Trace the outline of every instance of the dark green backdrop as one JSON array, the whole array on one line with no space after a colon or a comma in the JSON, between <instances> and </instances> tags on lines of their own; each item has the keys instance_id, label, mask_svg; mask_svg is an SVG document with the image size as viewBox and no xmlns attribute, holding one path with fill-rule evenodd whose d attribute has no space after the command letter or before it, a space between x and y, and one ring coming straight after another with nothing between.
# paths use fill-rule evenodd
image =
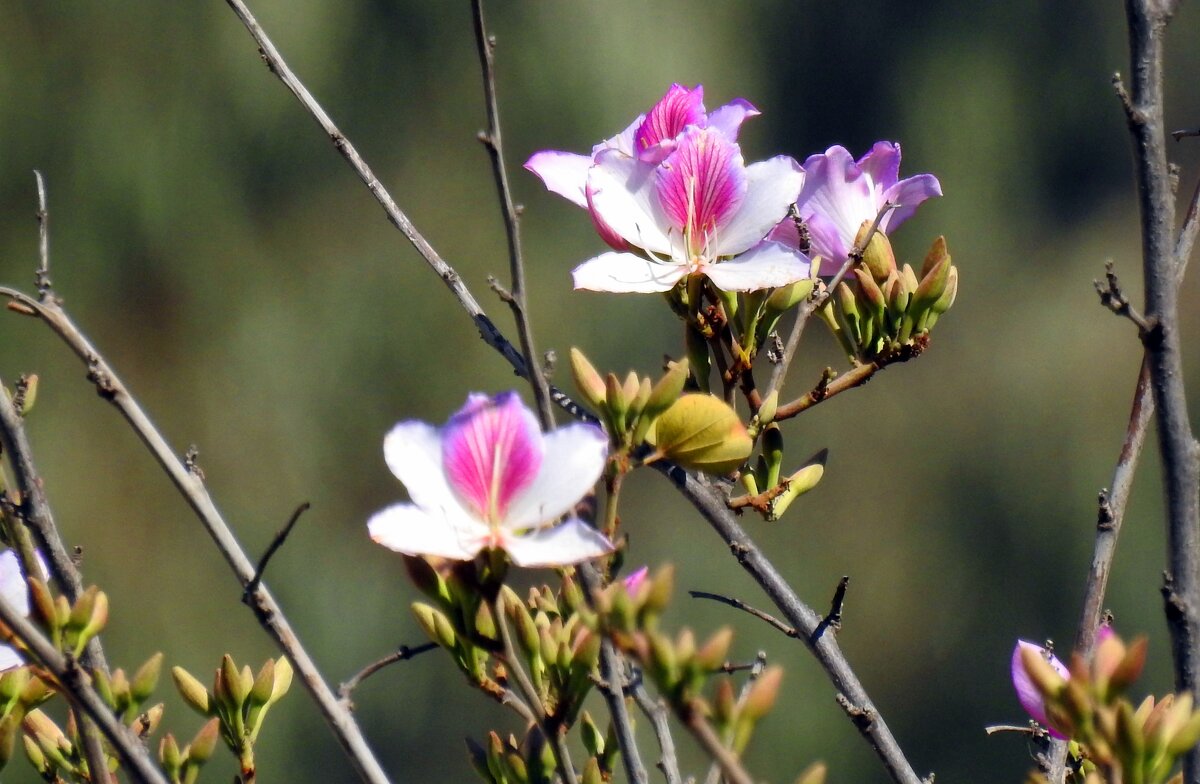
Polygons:
<instances>
[{"instance_id":1,"label":"dark green backdrop","mask_svg":"<svg viewBox=\"0 0 1200 784\"><path fill-rule=\"evenodd\" d=\"M1140 350L1131 326L1098 307L1090 283L1112 258L1131 292L1140 293L1137 226L1125 125L1108 77L1127 65L1120 3L802 2L553 2L493 3L507 150L524 221L534 314L544 348L582 347L605 369L653 371L679 332L659 298L572 292L567 271L602 248L583 213L547 193L518 165L537 148L585 149L650 105L672 81L704 84L710 107L743 95L764 111L742 133L748 161L783 152L800 158L840 142L859 154L878 138L903 142L906 173L936 172L945 190L895 236L901 254L914 259L942 232L962 273L958 301L925 356L807 414L788 428L796 456L831 447L825 482L779 525L746 521L809 602L824 607L840 575L853 576L841 642L917 768L948 782L1017 782L1030 762L1021 739L984 736L984 724L1023 720L1007 679L1015 637L1071 639L1090 550L1096 493L1108 481L1127 417ZM180 450L195 442L214 495L250 552L258 552L301 500L314 502L267 577L325 672L335 683L395 645L420 641L399 559L366 540L365 518L403 493L381 461L381 435L399 418L445 419L470 390L498 391L516 383L298 105L261 64L254 45L224 2L8 2L0 3L0 280L29 287L37 253L32 168L42 168L50 184L52 275L69 308ZM485 285L507 265L488 161L473 135L485 122L467 2L260 0L252 5L282 51L419 226L507 330L507 316ZM65 536L85 547L84 571L111 594L110 659L133 666L160 648L171 663L208 673L225 651L258 661L274 651L238 598L237 586L198 524L115 412L98 399L72 356L35 320L0 318L0 375L39 372L43 391L29 431ZM356 696L361 722L397 782L469 782L461 737L515 722L466 686L443 655L431 654L381 673ZM725 608L678 599L674 619L706 629L734 623L739 657L762 649L789 669L782 701L753 744L748 762L762 777L785 783L816 757L829 761L832 782L885 781L882 770L835 705L825 677L800 646ZM713 534L656 476L634 477L625 515L639 561L677 563L680 587L719 590L765 604ZM1147 459L1132 503L1110 602L1122 631L1153 636L1146 690L1167 691L1172 683L1157 590L1163 561L1157 464ZM264 731L261 766L267 781L348 782L354 778L304 693L296 689ZM1168 126L1200 125L1200 11L1186 3L1169 36ZM809 386L836 356L830 339L811 329L791 388ZM1200 171L1198 142L1171 145L1188 195ZM170 726L187 736L201 724L163 687ZM1194 274L1183 299L1186 340L1200 339ZM3 780L33 781L19 760Z\"/></svg>"}]
</instances>

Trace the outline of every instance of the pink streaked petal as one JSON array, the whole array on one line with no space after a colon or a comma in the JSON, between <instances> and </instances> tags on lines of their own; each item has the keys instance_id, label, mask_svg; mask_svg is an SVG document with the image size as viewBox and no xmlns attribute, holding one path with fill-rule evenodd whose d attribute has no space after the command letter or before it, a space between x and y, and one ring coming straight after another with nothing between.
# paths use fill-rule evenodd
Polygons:
<instances>
[{"instance_id":1,"label":"pink streaked petal","mask_svg":"<svg viewBox=\"0 0 1200 784\"><path fill-rule=\"evenodd\" d=\"M731 260L705 265L703 271L716 286L725 291L751 291L780 286L810 277L811 267L808 258L796 250L777 242L764 241L745 253Z\"/></svg>"},{"instance_id":2,"label":"pink streaked petal","mask_svg":"<svg viewBox=\"0 0 1200 784\"><path fill-rule=\"evenodd\" d=\"M654 173L657 168L610 149L599 154L593 167L589 170L587 190L589 202L595 217L631 246L644 249L654 254L669 255L673 253L673 243L669 235L670 225L660 205L656 194Z\"/></svg>"},{"instance_id":3,"label":"pink streaked petal","mask_svg":"<svg viewBox=\"0 0 1200 784\"><path fill-rule=\"evenodd\" d=\"M470 560L479 552L490 531L486 525L464 518L452 519L437 510L426 510L410 504L397 504L379 511L370 518L367 525L371 540L394 551L410 555L428 555L460 560Z\"/></svg>"},{"instance_id":4,"label":"pink streaked petal","mask_svg":"<svg viewBox=\"0 0 1200 784\"><path fill-rule=\"evenodd\" d=\"M572 271L574 288L615 293L653 293L669 291L688 272L684 264L652 262L629 253L609 252L583 262Z\"/></svg>"},{"instance_id":5,"label":"pink streaked petal","mask_svg":"<svg viewBox=\"0 0 1200 784\"><path fill-rule=\"evenodd\" d=\"M621 237L614 228L604 221L592 204L592 191L590 186L585 188L587 207L593 226L602 240L613 249L619 251L631 251L633 247Z\"/></svg>"},{"instance_id":6,"label":"pink streaked petal","mask_svg":"<svg viewBox=\"0 0 1200 784\"><path fill-rule=\"evenodd\" d=\"M442 436L438 429L426 423L418 421L406 421L395 425L385 438L383 447L385 459L391 471L404 485L413 503L427 509L441 508L458 510L458 514L464 514L461 504L449 485L443 469Z\"/></svg>"},{"instance_id":7,"label":"pink streaked petal","mask_svg":"<svg viewBox=\"0 0 1200 784\"><path fill-rule=\"evenodd\" d=\"M588 170L592 164L592 157L567 152L548 150L536 153L524 164L525 168L540 178L547 189L567 199L578 206L586 208L585 188Z\"/></svg>"},{"instance_id":8,"label":"pink streaked petal","mask_svg":"<svg viewBox=\"0 0 1200 784\"><path fill-rule=\"evenodd\" d=\"M723 235L725 227L741 207L747 188L746 171L739 147L717 131L692 127L677 140L676 149L656 171L656 191L664 212L673 227L683 229L697 250L704 245L709 237Z\"/></svg>"},{"instance_id":9,"label":"pink streaked petal","mask_svg":"<svg viewBox=\"0 0 1200 784\"><path fill-rule=\"evenodd\" d=\"M736 141L742 123L751 117L757 116L761 113L751 104L747 101L739 98L712 111L709 115L707 121L707 127L717 130L727 137L731 141Z\"/></svg>"},{"instance_id":10,"label":"pink streaked petal","mask_svg":"<svg viewBox=\"0 0 1200 784\"><path fill-rule=\"evenodd\" d=\"M465 407L453 416L443 430L443 464L449 484L458 496L480 520L497 522L505 516L510 502L532 482L542 465L543 443L537 420L516 394L511 392L492 397L471 395Z\"/></svg>"},{"instance_id":11,"label":"pink streaked petal","mask_svg":"<svg viewBox=\"0 0 1200 784\"><path fill-rule=\"evenodd\" d=\"M897 183L883 193L883 200L897 205L881 222L880 227L885 233L889 233L913 215L919 205L929 198L943 195L940 183L934 175L922 174L908 178Z\"/></svg>"},{"instance_id":12,"label":"pink streaked petal","mask_svg":"<svg viewBox=\"0 0 1200 784\"><path fill-rule=\"evenodd\" d=\"M591 490L603 471L607 458L608 439L600 428L587 424L571 424L544 434L545 453L540 472L522 494L513 501L503 525L511 530L541 527L552 523L568 512Z\"/></svg>"},{"instance_id":13,"label":"pink streaked petal","mask_svg":"<svg viewBox=\"0 0 1200 784\"><path fill-rule=\"evenodd\" d=\"M881 194L897 182L901 156L900 145L886 141L880 141L875 143L870 151L857 161L858 168L873 180L875 194Z\"/></svg>"},{"instance_id":14,"label":"pink streaked petal","mask_svg":"<svg viewBox=\"0 0 1200 784\"><path fill-rule=\"evenodd\" d=\"M535 531L528 534L508 536L503 543L504 548L516 565L524 567L545 567L574 564L599 557L615 550L613 543L596 530L578 518L571 518L560 525Z\"/></svg>"},{"instance_id":15,"label":"pink streaked petal","mask_svg":"<svg viewBox=\"0 0 1200 784\"><path fill-rule=\"evenodd\" d=\"M1040 656L1045 656L1045 649L1040 646L1023 641L1018 641L1011 658L1011 678L1022 708L1036 721L1047 728L1053 736L1061 739L1065 737L1051 726L1045 714L1044 701L1040 692L1033 683L1024 667L1021 651L1025 649L1035 650ZM1065 678L1069 678L1069 671L1056 657L1050 656L1048 660L1054 669Z\"/></svg>"},{"instance_id":16,"label":"pink streaked petal","mask_svg":"<svg viewBox=\"0 0 1200 784\"><path fill-rule=\"evenodd\" d=\"M687 126L701 124L705 119L705 112L703 104L703 87L699 85L692 89L674 83L662 98L651 108L635 135L635 148L639 157L665 141L674 140ZM657 159L649 161L657 164Z\"/></svg>"},{"instance_id":17,"label":"pink streaked petal","mask_svg":"<svg viewBox=\"0 0 1200 784\"><path fill-rule=\"evenodd\" d=\"M783 220L804 183L805 175L795 160L786 156L778 156L768 160L752 164L745 169L746 190L737 213L717 234L712 256L737 255L756 245Z\"/></svg>"}]
</instances>

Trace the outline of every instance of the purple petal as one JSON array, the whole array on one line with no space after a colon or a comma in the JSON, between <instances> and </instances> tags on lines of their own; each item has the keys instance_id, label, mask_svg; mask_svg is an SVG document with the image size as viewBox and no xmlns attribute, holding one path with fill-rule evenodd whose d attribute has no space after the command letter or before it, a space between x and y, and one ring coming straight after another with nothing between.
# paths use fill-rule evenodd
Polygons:
<instances>
[{"instance_id":1,"label":"purple petal","mask_svg":"<svg viewBox=\"0 0 1200 784\"><path fill-rule=\"evenodd\" d=\"M751 117L757 116L761 113L751 104L747 101L739 98L716 109L707 116L707 127L719 131L731 141L736 141L742 123Z\"/></svg>"},{"instance_id":2,"label":"purple petal","mask_svg":"<svg viewBox=\"0 0 1200 784\"><path fill-rule=\"evenodd\" d=\"M897 182L901 155L900 145L885 141L880 141L875 143L870 151L857 161L857 165L862 172L869 176L874 184L874 191L878 194L885 191Z\"/></svg>"},{"instance_id":3,"label":"purple petal","mask_svg":"<svg viewBox=\"0 0 1200 784\"><path fill-rule=\"evenodd\" d=\"M717 131L692 127L677 142L675 150L656 171L656 190L664 212L673 226L684 230L692 253L699 254L718 230L723 228L737 212L745 196L747 187L744 164L739 148Z\"/></svg>"},{"instance_id":4,"label":"purple petal","mask_svg":"<svg viewBox=\"0 0 1200 784\"><path fill-rule=\"evenodd\" d=\"M466 405L452 417L443 430L443 464L450 486L481 521L497 523L507 514L509 503L531 483L541 467L543 454L542 436L536 419L515 393L506 393L492 398L471 394Z\"/></svg>"},{"instance_id":5,"label":"purple petal","mask_svg":"<svg viewBox=\"0 0 1200 784\"><path fill-rule=\"evenodd\" d=\"M880 223L881 228L885 233L889 233L913 215L920 204L928 198L942 196L941 184L933 174L921 174L906 179L897 183L883 193L882 201L887 201L898 205Z\"/></svg>"},{"instance_id":6,"label":"purple petal","mask_svg":"<svg viewBox=\"0 0 1200 784\"><path fill-rule=\"evenodd\" d=\"M814 235L813 253L829 254L828 258L837 265L843 262L863 221L875 219L879 206L870 178L866 177L845 148L835 146L829 148L825 154L812 156L804 163L805 183L796 201L799 214L809 223ZM821 248L817 247L816 238L818 230L823 234ZM846 250L834 254L834 250L842 248Z\"/></svg>"},{"instance_id":7,"label":"purple petal","mask_svg":"<svg viewBox=\"0 0 1200 784\"><path fill-rule=\"evenodd\" d=\"M703 271L716 286L725 291L752 291L781 286L810 277L811 266L807 257L795 250L777 242L764 241L747 252L731 260L705 265Z\"/></svg>"},{"instance_id":8,"label":"purple petal","mask_svg":"<svg viewBox=\"0 0 1200 784\"><path fill-rule=\"evenodd\" d=\"M1045 656L1045 649L1040 646L1019 640L1013 652L1011 663L1011 677L1020 703L1025 711L1036 721L1047 728L1053 736L1061 739L1065 737L1051 726L1045 714L1044 702L1040 692L1033 683L1024 667L1021 651L1025 649L1036 650L1040 656ZM1069 671L1056 657L1050 656L1048 661L1057 672L1065 678L1069 678Z\"/></svg>"},{"instance_id":9,"label":"purple petal","mask_svg":"<svg viewBox=\"0 0 1200 784\"><path fill-rule=\"evenodd\" d=\"M508 515L503 523L506 528L517 530L551 524L568 512L590 491L603 472L607 457L608 440L601 428L586 424L571 424L544 434L544 455L538 475L510 505Z\"/></svg>"},{"instance_id":10,"label":"purple petal","mask_svg":"<svg viewBox=\"0 0 1200 784\"><path fill-rule=\"evenodd\" d=\"M656 159L651 149L665 142L673 141L687 126L702 124L706 118L703 103L703 88L700 84L692 90L674 83L664 96L653 106L636 132L635 141L635 148L639 157L649 152L650 162L657 163L661 156Z\"/></svg>"},{"instance_id":11,"label":"purple petal","mask_svg":"<svg viewBox=\"0 0 1200 784\"><path fill-rule=\"evenodd\" d=\"M837 226L825 216L820 214L812 214L806 220L810 241L810 254L812 258L820 257L828 262L823 268L827 270L836 271L847 259L853 244L853 238L847 240Z\"/></svg>"},{"instance_id":12,"label":"purple petal","mask_svg":"<svg viewBox=\"0 0 1200 784\"><path fill-rule=\"evenodd\" d=\"M504 542L504 548L517 566L527 567L547 567L573 564L602 556L613 551L615 545L602 534L578 518L571 518L560 525L549 528L543 528L528 534L508 537Z\"/></svg>"},{"instance_id":13,"label":"purple petal","mask_svg":"<svg viewBox=\"0 0 1200 784\"><path fill-rule=\"evenodd\" d=\"M410 555L428 555L460 560L470 560L478 553L490 533L487 526L463 517L455 519L446 516L439 510L426 510L410 504L397 504L384 509L371 517L367 524L371 540L392 550Z\"/></svg>"},{"instance_id":14,"label":"purple petal","mask_svg":"<svg viewBox=\"0 0 1200 784\"><path fill-rule=\"evenodd\" d=\"M804 183L805 174L791 157L778 156L769 160L755 163L745 168L745 191L735 215L718 231L712 256L727 256L739 254L757 244L783 220Z\"/></svg>"},{"instance_id":15,"label":"purple petal","mask_svg":"<svg viewBox=\"0 0 1200 784\"><path fill-rule=\"evenodd\" d=\"M593 167L589 170L587 192L594 218L631 246L644 249L654 254L671 255L678 252L678 230L675 244L669 234L671 228L657 198L654 174L657 168L610 149L599 154Z\"/></svg>"},{"instance_id":16,"label":"purple petal","mask_svg":"<svg viewBox=\"0 0 1200 784\"><path fill-rule=\"evenodd\" d=\"M688 272L684 264L653 262L641 257L627 253L609 252L584 262L572 271L574 288L615 293L652 293L669 291Z\"/></svg>"},{"instance_id":17,"label":"purple petal","mask_svg":"<svg viewBox=\"0 0 1200 784\"><path fill-rule=\"evenodd\" d=\"M631 597L635 596L648 577L648 566L642 566L622 580L626 591Z\"/></svg>"},{"instance_id":18,"label":"purple petal","mask_svg":"<svg viewBox=\"0 0 1200 784\"><path fill-rule=\"evenodd\" d=\"M585 188L588 170L592 164L592 157L566 152L548 150L536 153L528 159L524 166L528 170L540 178L548 190L566 198L580 207L586 207Z\"/></svg>"}]
</instances>

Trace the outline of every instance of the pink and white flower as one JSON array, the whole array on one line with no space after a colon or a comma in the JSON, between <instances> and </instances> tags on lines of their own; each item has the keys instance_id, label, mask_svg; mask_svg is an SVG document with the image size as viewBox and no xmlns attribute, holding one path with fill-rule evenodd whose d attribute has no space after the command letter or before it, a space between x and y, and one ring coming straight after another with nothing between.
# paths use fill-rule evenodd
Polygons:
<instances>
[{"instance_id":1,"label":"pink and white flower","mask_svg":"<svg viewBox=\"0 0 1200 784\"><path fill-rule=\"evenodd\" d=\"M1070 676L1069 669L1056 657L1041 646L1021 640L1018 640L1011 659L1011 678L1020 703L1027 714L1049 731L1052 736L1061 739L1065 737L1051 725L1046 715L1043 697L1029 676L1022 661L1022 650L1026 649L1036 651L1038 655L1044 657L1058 674L1068 680Z\"/></svg>"},{"instance_id":2,"label":"pink and white flower","mask_svg":"<svg viewBox=\"0 0 1200 784\"><path fill-rule=\"evenodd\" d=\"M898 181L901 152L899 144L881 141L856 162L842 146L829 147L825 153L811 156L804 162L805 182L796 202L799 215L806 223L811 239L810 254L819 255L836 269L847 260L863 221L873 222L885 202L895 205L880 221L879 230L887 234L913 215L917 207L928 198L942 195L940 183L935 176L926 173ZM782 223L772 238L795 241L795 230L790 221Z\"/></svg>"},{"instance_id":3,"label":"pink and white flower","mask_svg":"<svg viewBox=\"0 0 1200 784\"><path fill-rule=\"evenodd\" d=\"M674 147L675 140L688 126L711 127L724 133L731 141L735 141L742 121L760 113L748 102L739 98L707 114L704 107L702 84L690 89L674 83L662 98L647 113L640 115L620 133L595 145L589 155L551 150L536 152L526 163L524 167L540 178L549 190L584 208L588 206L585 191L588 171L602 151L613 149L652 164L662 161Z\"/></svg>"},{"instance_id":4,"label":"pink and white flower","mask_svg":"<svg viewBox=\"0 0 1200 784\"><path fill-rule=\"evenodd\" d=\"M584 262L572 272L576 288L613 292L666 292L688 275L703 274L724 291L746 291L781 286L809 276L810 260L796 249L763 238L785 217L805 178L796 161L784 156L745 166L739 146L718 129L690 126L674 140L674 149L661 163L653 164L614 150L601 151L588 174L586 195L594 217L620 239L630 250L609 252Z\"/></svg>"},{"instance_id":5,"label":"pink and white flower","mask_svg":"<svg viewBox=\"0 0 1200 784\"><path fill-rule=\"evenodd\" d=\"M30 603L28 586L18 558L14 550L9 549L0 554L0 595L6 603L24 616L28 616L30 611ZM21 666L25 663L20 654L12 647L0 644L0 673ZM39 552L37 558L44 574L49 571Z\"/></svg>"},{"instance_id":6,"label":"pink and white flower","mask_svg":"<svg viewBox=\"0 0 1200 784\"><path fill-rule=\"evenodd\" d=\"M395 504L375 514L367 524L373 541L407 555L427 555L470 561L484 549L503 549L518 566L551 566L572 564L612 552L614 544L584 521L574 516L556 525L592 487L605 468L608 440L598 427L576 423L542 434L532 413L512 392L492 397L472 393L464 406L441 429L417 420L398 423L384 439L384 453L387 464L408 491L412 503Z\"/></svg>"}]
</instances>

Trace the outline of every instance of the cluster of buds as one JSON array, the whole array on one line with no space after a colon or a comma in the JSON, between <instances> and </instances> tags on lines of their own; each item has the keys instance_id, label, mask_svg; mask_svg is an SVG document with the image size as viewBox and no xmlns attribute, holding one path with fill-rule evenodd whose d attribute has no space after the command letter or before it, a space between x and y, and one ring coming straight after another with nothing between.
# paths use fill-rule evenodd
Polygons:
<instances>
[{"instance_id":1,"label":"cluster of buds","mask_svg":"<svg viewBox=\"0 0 1200 784\"><path fill-rule=\"evenodd\" d=\"M520 742L511 734L504 740L496 732L490 732L484 745L469 738L466 740L470 761L477 774L488 784L539 784L556 780L556 763L552 751L536 728L532 728ZM603 784L612 780L612 773L618 747L615 736L602 734L586 711L581 718L585 749L589 755L578 778L581 784Z\"/></svg>"},{"instance_id":2,"label":"cluster of buds","mask_svg":"<svg viewBox=\"0 0 1200 784\"><path fill-rule=\"evenodd\" d=\"M864 249L861 262L852 267L847 279L838 284L819 312L853 362L890 361L909 358L922 350L935 323L952 305L956 296L958 275L947 249L944 236L935 240L923 263L919 277L908 263L898 269L890 241L884 233L876 231ZM871 228L865 221L859 233L859 242Z\"/></svg>"},{"instance_id":3,"label":"cluster of buds","mask_svg":"<svg viewBox=\"0 0 1200 784\"><path fill-rule=\"evenodd\" d=\"M744 750L758 721L773 707L782 680L782 669L774 666L761 671L741 696L735 696L731 681L724 677L717 681L714 698L705 697L705 688L713 676L726 672L727 656L733 640L733 631L726 626L699 644L693 632L685 628L673 638L659 628L660 615L670 601L674 580L674 569L668 564L652 576L637 581L632 585L615 582L597 596L596 607L600 626L616 645L641 664L671 708L686 722L693 716L707 717L726 745L739 755Z\"/></svg>"},{"instance_id":4,"label":"cluster of buds","mask_svg":"<svg viewBox=\"0 0 1200 784\"><path fill-rule=\"evenodd\" d=\"M255 777L254 745L270 707L280 700L289 689L293 675L292 667L285 657L267 660L256 675L247 664L239 670L231 657L226 653L215 673L211 691L182 667L172 668L172 677L179 692L188 705L203 716L215 720L219 735L238 760L241 770L241 782L252 782ZM175 739L167 735L160 747L160 757L166 767L173 767L178 781L185 781L211 754L213 745L208 739L215 730L206 725L186 749L180 749Z\"/></svg>"},{"instance_id":5,"label":"cluster of buds","mask_svg":"<svg viewBox=\"0 0 1200 784\"><path fill-rule=\"evenodd\" d=\"M24 667L4 672L0 677L0 770L4 767L11 758L15 748L16 740L24 726L24 721L28 714L54 694L53 689L31 672L31 668Z\"/></svg>"},{"instance_id":6,"label":"cluster of buds","mask_svg":"<svg viewBox=\"0 0 1200 784\"><path fill-rule=\"evenodd\" d=\"M1044 701L1044 713L1052 729L1079 745L1082 759L1081 772L1085 784L1138 781L1153 784L1182 782L1182 774L1170 775L1176 761L1200 741L1200 711L1194 711L1192 694L1168 695L1158 700L1149 695L1136 707L1122 695L1140 675L1146 659L1146 639L1141 637L1128 646L1111 632L1100 637L1090 665L1078 654L1074 654L1066 677L1037 646L1023 644L1019 649L1020 662L1027 677Z\"/></svg>"},{"instance_id":7,"label":"cluster of buds","mask_svg":"<svg viewBox=\"0 0 1200 784\"><path fill-rule=\"evenodd\" d=\"M655 384L631 371L622 383L612 372L603 379L581 351L571 348L571 365L575 383L583 398L598 411L618 455L627 454L633 448L648 444L654 449L642 462L667 459L689 468L716 474L727 474L741 466L750 455L753 442L733 407L709 394L683 393L690 374L688 361L670 362L664 376Z\"/></svg>"},{"instance_id":8,"label":"cluster of buds","mask_svg":"<svg viewBox=\"0 0 1200 784\"><path fill-rule=\"evenodd\" d=\"M28 583L33 618L40 623L57 649L75 658L79 658L90 640L102 631L108 620L109 606L107 595L96 586L90 586L77 597L73 605L61 594L55 597L45 583L36 578L29 578Z\"/></svg>"},{"instance_id":9,"label":"cluster of buds","mask_svg":"<svg viewBox=\"0 0 1200 784\"><path fill-rule=\"evenodd\" d=\"M786 476L782 474L784 462L784 441L781 427L774 421L779 393L774 390L763 402L751 423L750 430L751 434L761 434L760 453L751 469L743 472L740 477L747 494L745 505L755 509L768 521L777 521L797 498L815 488L823 477L828 451L822 450L807 460L803 466Z\"/></svg>"}]
</instances>

